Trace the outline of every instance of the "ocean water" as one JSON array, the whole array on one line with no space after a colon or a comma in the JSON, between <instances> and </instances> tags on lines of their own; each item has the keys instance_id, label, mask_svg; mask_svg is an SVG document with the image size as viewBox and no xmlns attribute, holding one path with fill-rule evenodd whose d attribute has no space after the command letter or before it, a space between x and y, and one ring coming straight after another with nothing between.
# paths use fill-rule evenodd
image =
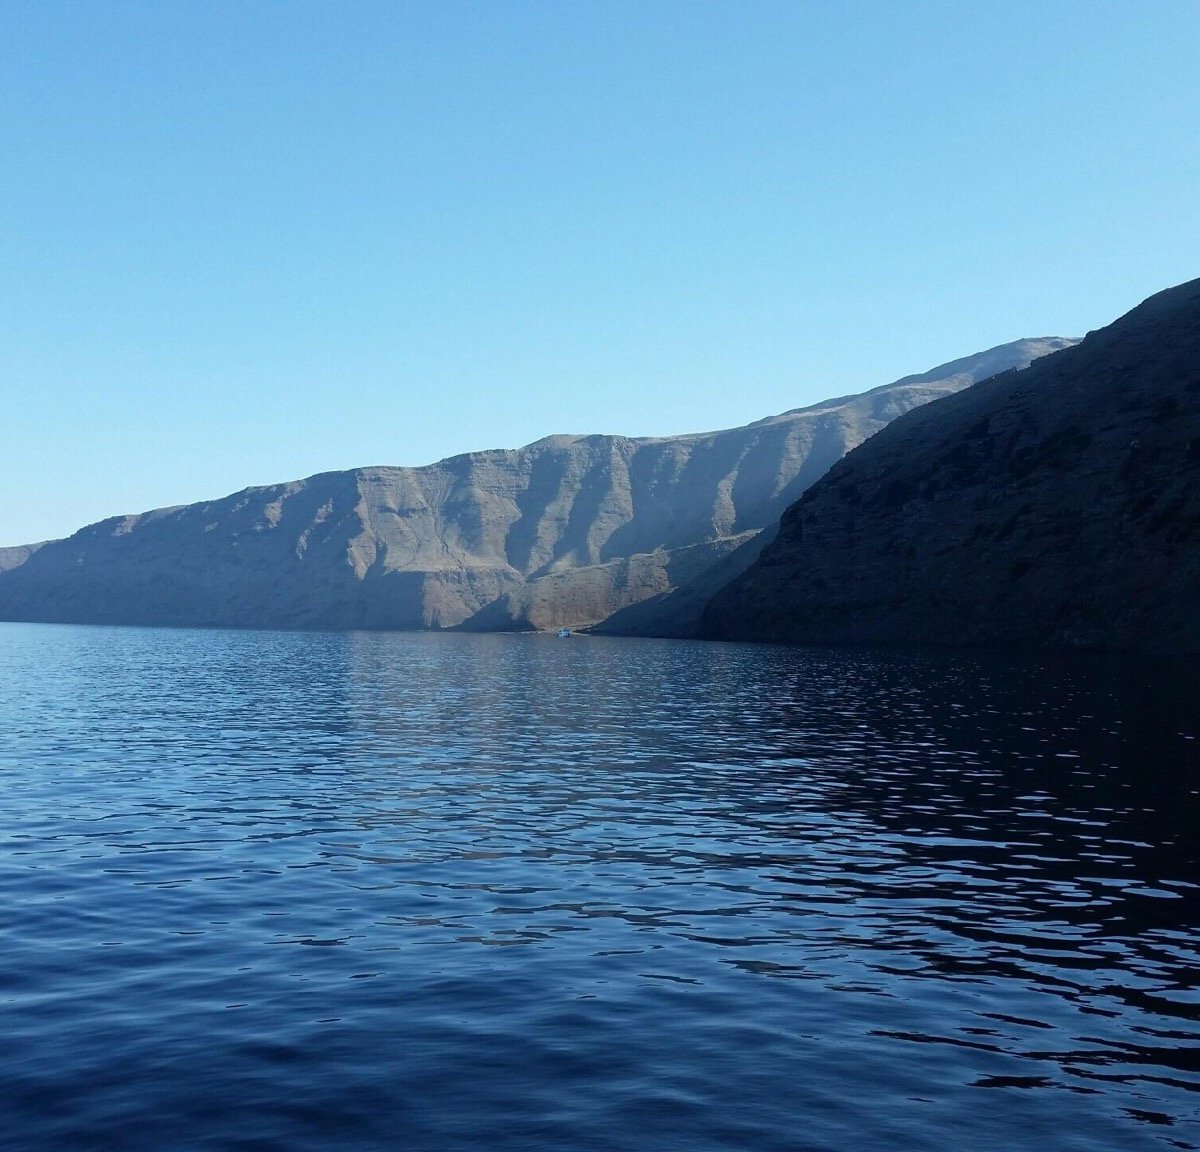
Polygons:
<instances>
[{"instance_id":1,"label":"ocean water","mask_svg":"<svg viewBox=\"0 0 1200 1152\"><path fill-rule=\"evenodd\" d=\"M0 1145L10 1152L195 1149L907 1150L1130 1150L1200 1148L1200 678L1194 665L1129 660L823 650L570 637L288 633L95 628L0 624Z\"/></svg>"}]
</instances>

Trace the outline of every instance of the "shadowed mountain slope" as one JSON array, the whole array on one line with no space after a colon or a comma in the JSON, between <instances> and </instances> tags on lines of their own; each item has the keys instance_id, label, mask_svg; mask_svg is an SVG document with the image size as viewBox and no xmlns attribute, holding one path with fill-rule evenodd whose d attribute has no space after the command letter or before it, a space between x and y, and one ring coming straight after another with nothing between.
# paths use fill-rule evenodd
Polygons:
<instances>
[{"instance_id":1,"label":"shadowed mountain slope","mask_svg":"<svg viewBox=\"0 0 1200 1152\"><path fill-rule=\"evenodd\" d=\"M1199 279L1161 293L1072 348L904 415L830 470L782 519L778 536L749 569L713 598L704 614L701 633L715 637L806 642L885 642L1139 649L1162 652L1200 653L1200 283Z\"/></svg>"},{"instance_id":2,"label":"shadowed mountain slope","mask_svg":"<svg viewBox=\"0 0 1200 1152\"><path fill-rule=\"evenodd\" d=\"M1053 338L1019 341L855 397L832 400L733 430L668 438L632 439L616 436L551 436L519 450L471 453L419 468L365 468L240 492L225 499L104 520L60 541L0 553L0 619L266 627L519 629L593 625L632 605L667 596L737 552L728 579L752 560L756 550L745 547L836 460L903 411L961 388L993 372L1074 343ZM689 627L712 588L692 596Z\"/></svg>"}]
</instances>

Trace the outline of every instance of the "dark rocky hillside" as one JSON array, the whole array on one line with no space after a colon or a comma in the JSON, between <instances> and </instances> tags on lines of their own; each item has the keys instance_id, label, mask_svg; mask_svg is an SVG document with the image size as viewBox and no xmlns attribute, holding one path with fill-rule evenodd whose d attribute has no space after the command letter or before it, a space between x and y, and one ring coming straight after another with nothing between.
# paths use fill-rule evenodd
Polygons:
<instances>
[{"instance_id":1,"label":"dark rocky hillside","mask_svg":"<svg viewBox=\"0 0 1200 1152\"><path fill-rule=\"evenodd\" d=\"M904 415L836 465L784 515L777 538L748 570L710 601L700 630L707 636L802 642L881 642L1010 645L1200 653L1200 286L1200 279L1155 295L1125 316L1065 351Z\"/></svg>"},{"instance_id":2,"label":"dark rocky hillside","mask_svg":"<svg viewBox=\"0 0 1200 1152\"><path fill-rule=\"evenodd\" d=\"M301 627L518 629L590 625L613 618L613 629L646 630L648 616L622 622L614 613L651 601L656 619L691 628L710 592L754 560L757 536L836 460L899 414L983 377L1073 343L1063 339L1018 341L857 396L837 399L728 431L648 440L599 435L550 437L520 450L472 453L420 468L366 468L241 492L216 501L108 519L59 542L0 551L0 620ZM665 604L679 588L691 588L689 595Z\"/></svg>"}]
</instances>

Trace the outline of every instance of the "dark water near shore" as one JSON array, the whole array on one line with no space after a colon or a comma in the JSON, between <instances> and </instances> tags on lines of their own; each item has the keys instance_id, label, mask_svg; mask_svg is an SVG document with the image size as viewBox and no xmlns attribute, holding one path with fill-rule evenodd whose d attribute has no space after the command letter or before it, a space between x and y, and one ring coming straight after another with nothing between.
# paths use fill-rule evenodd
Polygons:
<instances>
[{"instance_id":1,"label":"dark water near shore","mask_svg":"<svg viewBox=\"0 0 1200 1152\"><path fill-rule=\"evenodd\" d=\"M1195 666L1131 661L854 652L578 638L214 632L0 625L0 1145L9 1150L336 1149L1121 1150L1200 1147L1200 680Z\"/></svg>"}]
</instances>

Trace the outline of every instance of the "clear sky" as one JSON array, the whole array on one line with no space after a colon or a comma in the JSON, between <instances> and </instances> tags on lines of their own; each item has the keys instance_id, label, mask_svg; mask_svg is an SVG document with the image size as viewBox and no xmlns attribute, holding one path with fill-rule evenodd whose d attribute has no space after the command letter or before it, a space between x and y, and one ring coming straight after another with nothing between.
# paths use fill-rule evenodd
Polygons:
<instances>
[{"instance_id":1,"label":"clear sky","mask_svg":"<svg viewBox=\"0 0 1200 1152\"><path fill-rule=\"evenodd\" d=\"M408 2L70 2L5 0L0 5L0 545L58 537L100 518L364 464L423 464L461 451L521 445L553 432L666 434L732 426L836 394L857 391L1023 335L1082 335L1162 288L1200 275L1200 2L912 0Z\"/></svg>"}]
</instances>

